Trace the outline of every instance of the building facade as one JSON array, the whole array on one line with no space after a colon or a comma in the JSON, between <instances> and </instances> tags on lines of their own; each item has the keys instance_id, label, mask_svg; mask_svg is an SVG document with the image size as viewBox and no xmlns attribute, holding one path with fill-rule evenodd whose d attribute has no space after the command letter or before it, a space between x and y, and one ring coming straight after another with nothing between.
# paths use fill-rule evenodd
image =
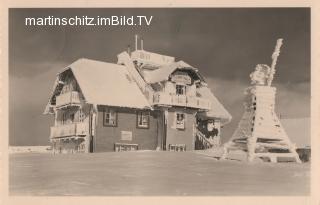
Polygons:
<instances>
[{"instance_id":1,"label":"building facade","mask_svg":"<svg viewBox=\"0 0 320 205\"><path fill-rule=\"evenodd\" d=\"M55 153L97 152L116 151L149 150L161 150L184 151L199 149L204 149L220 145L221 126L231 121L231 116L213 94L197 69L182 61L175 62L175 58L145 51L144 49L120 53L116 64L86 59L79 59L58 73L50 98L44 113L54 115L54 124L50 129L50 140Z\"/></svg>"}]
</instances>

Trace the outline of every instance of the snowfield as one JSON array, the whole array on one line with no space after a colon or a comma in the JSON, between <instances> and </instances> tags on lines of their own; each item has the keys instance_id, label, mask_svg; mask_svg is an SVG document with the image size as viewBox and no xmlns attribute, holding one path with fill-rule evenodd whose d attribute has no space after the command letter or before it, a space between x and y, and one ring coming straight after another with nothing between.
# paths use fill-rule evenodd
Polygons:
<instances>
[{"instance_id":1,"label":"snowfield","mask_svg":"<svg viewBox=\"0 0 320 205\"><path fill-rule=\"evenodd\" d=\"M67 154L55 155L47 153L20 153L10 154L9 171L9 187L10 195L58 196L142 196L223 196L270 195L274 196L287 195L309 195L310 183L310 163L301 164L289 163L274 164L268 163L256 163L250 164L233 160L219 161L212 157L194 152L184 152L146 151L144 152L135 152L80 154Z\"/></svg>"},{"instance_id":2,"label":"snowfield","mask_svg":"<svg viewBox=\"0 0 320 205\"><path fill-rule=\"evenodd\" d=\"M17 153L51 153L52 151L51 152L51 147L49 146L9 146L9 150L8 148L10 154Z\"/></svg>"}]
</instances>

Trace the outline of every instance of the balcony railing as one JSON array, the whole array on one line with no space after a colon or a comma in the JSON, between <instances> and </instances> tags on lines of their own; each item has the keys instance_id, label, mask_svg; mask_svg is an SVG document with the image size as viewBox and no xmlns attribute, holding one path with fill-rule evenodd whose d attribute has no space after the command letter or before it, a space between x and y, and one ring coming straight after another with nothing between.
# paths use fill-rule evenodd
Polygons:
<instances>
[{"instance_id":1,"label":"balcony railing","mask_svg":"<svg viewBox=\"0 0 320 205\"><path fill-rule=\"evenodd\" d=\"M79 92L75 91L71 91L60 95L56 97L56 106L57 108L70 105L80 105L81 101L80 102L80 97Z\"/></svg>"},{"instance_id":2,"label":"balcony railing","mask_svg":"<svg viewBox=\"0 0 320 205\"><path fill-rule=\"evenodd\" d=\"M73 124L69 124L56 126L51 127L50 133L50 137L52 138L59 137L76 136L80 136L87 135L88 133L88 124L86 123L71 123Z\"/></svg>"},{"instance_id":3,"label":"balcony railing","mask_svg":"<svg viewBox=\"0 0 320 205\"><path fill-rule=\"evenodd\" d=\"M210 110L211 108L211 103L209 100L194 96L178 95L171 95L166 93L158 92L154 94L153 103L158 105L177 106L189 107L202 109L206 110Z\"/></svg>"}]
</instances>

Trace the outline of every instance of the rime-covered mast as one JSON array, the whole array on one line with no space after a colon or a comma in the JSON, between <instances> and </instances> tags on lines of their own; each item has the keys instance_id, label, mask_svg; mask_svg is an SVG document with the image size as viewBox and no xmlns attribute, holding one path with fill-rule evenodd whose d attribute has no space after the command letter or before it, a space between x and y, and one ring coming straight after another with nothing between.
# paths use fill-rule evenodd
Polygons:
<instances>
[{"instance_id":1,"label":"rime-covered mast","mask_svg":"<svg viewBox=\"0 0 320 205\"><path fill-rule=\"evenodd\" d=\"M264 64L258 64L255 69L250 75L252 85L245 89L245 101L244 105L245 111L236 129L229 142L224 145L224 152L222 159L226 158L230 150L241 150L247 153L247 158L249 162L256 158L268 159L272 162L277 162L279 157L294 158L296 162L301 162L297 153L296 154L295 146L290 140L280 122L275 112L275 100L276 88L271 85L275 72L276 65L282 43L282 39L278 39L275 49L272 55L272 62L271 67Z\"/></svg>"},{"instance_id":2,"label":"rime-covered mast","mask_svg":"<svg viewBox=\"0 0 320 205\"><path fill-rule=\"evenodd\" d=\"M280 49L283 43L283 39L278 39L276 45L275 49L272 55L272 63L270 68L270 72L269 76L267 80L267 85L270 86L271 86L271 84L273 80L274 75L276 70L275 69L277 62L278 57L280 53Z\"/></svg>"}]
</instances>

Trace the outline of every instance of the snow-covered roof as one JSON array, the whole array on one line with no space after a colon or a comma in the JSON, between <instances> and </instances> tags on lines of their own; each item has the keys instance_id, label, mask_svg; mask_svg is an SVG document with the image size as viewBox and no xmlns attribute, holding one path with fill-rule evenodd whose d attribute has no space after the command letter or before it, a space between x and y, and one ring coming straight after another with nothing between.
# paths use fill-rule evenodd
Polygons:
<instances>
[{"instance_id":1,"label":"snow-covered roof","mask_svg":"<svg viewBox=\"0 0 320 205\"><path fill-rule=\"evenodd\" d=\"M280 119L280 121L288 136L291 142L295 144L299 148L303 148L311 145L311 127L310 118L289 118L287 119Z\"/></svg>"},{"instance_id":2,"label":"snow-covered roof","mask_svg":"<svg viewBox=\"0 0 320 205\"><path fill-rule=\"evenodd\" d=\"M131 58L133 61L137 61L140 63L142 63L148 65L152 65L156 67L163 65L167 65L173 63L175 60L175 58L170 56L160 54L151 52L144 50L136 50L131 53Z\"/></svg>"},{"instance_id":3,"label":"snow-covered roof","mask_svg":"<svg viewBox=\"0 0 320 205\"><path fill-rule=\"evenodd\" d=\"M155 83L168 80L169 77L175 70L180 69L186 69L194 71L198 76L201 80L202 78L199 74L197 69L188 64L183 61L179 61L169 64L170 65L161 66L157 69L153 71L147 72L145 73L144 78L147 83Z\"/></svg>"},{"instance_id":4,"label":"snow-covered roof","mask_svg":"<svg viewBox=\"0 0 320 205\"><path fill-rule=\"evenodd\" d=\"M87 59L79 59L70 65L60 73L60 75L67 70L71 69L72 72L75 78L78 83L86 102L90 104L124 107L140 109L151 108L151 107L148 101L128 72L125 66L116 64L110 63Z\"/></svg>"},{"instance_id":5,"label":"snow-covered roof","mask_svg":"<svg viewBox=\"0 0 320 205\"><path fill-rule=\"evenodd\" d=\"M232 118L232 117L230 114L219 101L213 94L209 88L205 86L202 87L201 87L196 91L204 98L210 100L211 104L211 108L209 111L203 112L198 113L198 116L202 118L221 118L222 125L230 122Z\"/></svg>"},{"instance_id":6,"label":"snow-covered roof","mask_svg":"<svg viewBox=\"0 0 320 205\"><path fill-rule=\"evenodd\" d=\"M80 59L65 68L58 74L48 103L44 112L45 113L52 113L52 108L51 103L54 103L54 97L60 94L62 86L59 82L66 73L67 72L71 71L77 82L82 93L86 103L100 105L142 109L153 109L146 96L142 90L138 86L137 81L129 71L127 65L123 65L110 63L87 59ZM169 76L177 69L184 69L192 75L194 75L203 82L205 81L195 68L182 61L178 61L166 66L161 67L153 71L147 72L143 79L149 84L166 80L168 80ZM205 118L221 118L222 124L228 123L232 117L214 95L208 87L204 86L197 89L198 95L211 101L211 110L200 112L198 116Z\"/></svg>"}]
</instances>

